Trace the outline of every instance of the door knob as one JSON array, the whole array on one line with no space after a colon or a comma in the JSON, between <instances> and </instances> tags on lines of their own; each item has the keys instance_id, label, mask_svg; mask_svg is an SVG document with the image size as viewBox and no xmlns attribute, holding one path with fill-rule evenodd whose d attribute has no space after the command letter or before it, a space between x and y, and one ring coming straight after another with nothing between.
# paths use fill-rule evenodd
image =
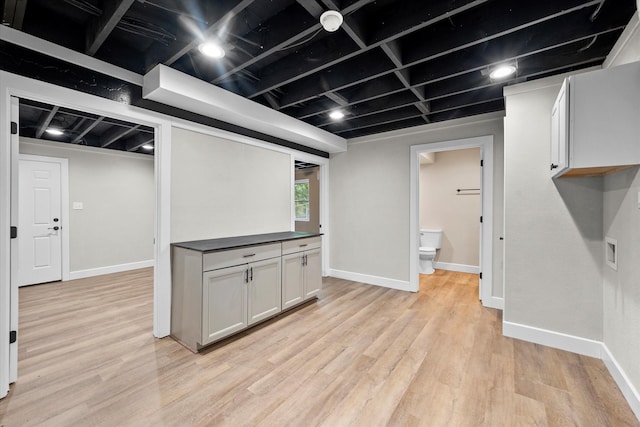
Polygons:
<instances>
[{"instance_id":1,"label":"door knob","mask_svg":"<svg viewBox=\"0 0 640 427\"><path fill-rule=\"evenodd\" d=\"M57 222L60 220L57 218L53 218L53 222Z\"/></svg>"},{"instance_id":2,"label":"door knob","mask_svg":"<svg viewBox=\"0 0 640 427\"><path fill-rule=\"evenodd\" d=\"M49 227L48 229L56 231L59 230L60 227L59 226L55 226L53 227Z\"/></svg>"}]
</instances>

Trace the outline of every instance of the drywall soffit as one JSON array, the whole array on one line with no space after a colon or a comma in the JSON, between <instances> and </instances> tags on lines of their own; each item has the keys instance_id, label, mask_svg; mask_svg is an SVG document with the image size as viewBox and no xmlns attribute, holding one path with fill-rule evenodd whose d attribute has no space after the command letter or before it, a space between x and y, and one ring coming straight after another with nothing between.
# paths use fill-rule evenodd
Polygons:
<instances>
[{"instance_id":1,"label":"drywall soffit","mask_svg":"<svg viewBox=\"0 0 640 427\"><path fill-rule=\"evenodd\" d=\"M233 93L163 65L158 65L144 76L143 89L143 98L155 101L240 126L306 146L331 153L346 151L347 147L345 139L289 116L237 95Z\"/></svg>"}]
</instances>

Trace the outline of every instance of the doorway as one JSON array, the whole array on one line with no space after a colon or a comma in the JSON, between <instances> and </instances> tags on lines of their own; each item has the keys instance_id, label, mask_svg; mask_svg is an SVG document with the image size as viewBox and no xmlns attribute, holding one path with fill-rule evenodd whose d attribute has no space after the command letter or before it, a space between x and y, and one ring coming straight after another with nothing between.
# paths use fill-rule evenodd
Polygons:
<instances>
[{"instance_id":1,"label":"doorway","mask_svg":"<svg viewBox=\"0 0 640 427\"><path fill-rule=\"evenodd\" d=\"M13 124L11 118L17 106L12 105L11 99L15 97L34 100L99 115L108 115L116 119L136 122L152 128L157 147L154 157L155 171L155 189L154 264L153 336L162 337L169 335L170 315L170 227L169 223L170 207L170 172L171 124L166 118L139 108L9 73L0 71L0 122L4 123L0 137L0 202L0 233L0 398L7 394L12 377L10 363L15 346L16 326L18 321L16 269L11 254L17 251L17 242L13 236L17 236L17 188L12 188L13 175L18 171L18 146L17 123Z\"/></svg>"},{"instance_id":2,"label":"doorway","mask_svg":"<svg viewBox=\"0 0 640 427\"><path fill-rule=\"evenodd\" d=\"M493 214L493 136L478 137L447 141L436 143L416 145L411 147L410 183L410 289L417 293L419 287L419 267L418 263L419 231L420 227L419 216L419 182L420 156L424 153L429 153L474 148L480 148L482 166L481 189L481 207L480 248L479 263L480 267L479 286L479 297L484 306L498 308L499 301L492 296L492 288Z\"/></svg>"},{"instance_id":3,"label":"doorway","mask_svg":"<svg viewBox=\"0 0 640 427\"><path fill-rule=\"evenodd\" d=\"M295 160L295 167L294 196L295 223L295 231L313 233L320 233L322 226L320 220L320 167L318 164Z\"/></svg>"}]
</instances>

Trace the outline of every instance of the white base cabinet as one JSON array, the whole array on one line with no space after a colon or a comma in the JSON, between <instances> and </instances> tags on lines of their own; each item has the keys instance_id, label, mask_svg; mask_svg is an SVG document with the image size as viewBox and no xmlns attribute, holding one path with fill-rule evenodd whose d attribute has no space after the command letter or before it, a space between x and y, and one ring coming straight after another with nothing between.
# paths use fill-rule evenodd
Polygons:
<instances>
[{"instance_id":1,"label":"white base cabinet","mask_svg":"<svg viewBox=\"0 0 640 427\"><path fill-rule=\"evenodd\" d=\"M290 308L314 297L320 292L322 286L321 263L321 241L319 236L314 238L302 239L294 241L283 242L283 249L282 304L283 309Z\"/></svg>"},{"instance_id":2,"label":"white base cabinet","mask_svg":"<svg viewBox=\"0 0 640 427\"><path fill-rule=\"evenodd\" d=\"M195 352L206 346L277 315L283 311L317 296L322 287L321 262L321 237L313 237L261 245L245 246L241 248L206 252L172 245L172 304L171 335L188 348Z\"/></svg>"}]
</instances>

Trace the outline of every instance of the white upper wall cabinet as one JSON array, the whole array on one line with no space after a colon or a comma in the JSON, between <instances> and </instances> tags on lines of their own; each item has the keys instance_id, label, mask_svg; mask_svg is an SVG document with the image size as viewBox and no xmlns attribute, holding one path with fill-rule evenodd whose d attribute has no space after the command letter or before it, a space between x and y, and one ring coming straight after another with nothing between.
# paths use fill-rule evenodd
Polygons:
<instances>
[{"instance_id":1,"label":"white upper wall cabinet","mask_svg":"<svg viewBox=\"0 0 640 427\"><path fill-rule=\"evenodd\" d=\"M619 170L632 165L640 164L640 62L612 68L573 76L566 79L552 108L551 137L551 177L601 175Z\"/></svg>"}]
</instances>

